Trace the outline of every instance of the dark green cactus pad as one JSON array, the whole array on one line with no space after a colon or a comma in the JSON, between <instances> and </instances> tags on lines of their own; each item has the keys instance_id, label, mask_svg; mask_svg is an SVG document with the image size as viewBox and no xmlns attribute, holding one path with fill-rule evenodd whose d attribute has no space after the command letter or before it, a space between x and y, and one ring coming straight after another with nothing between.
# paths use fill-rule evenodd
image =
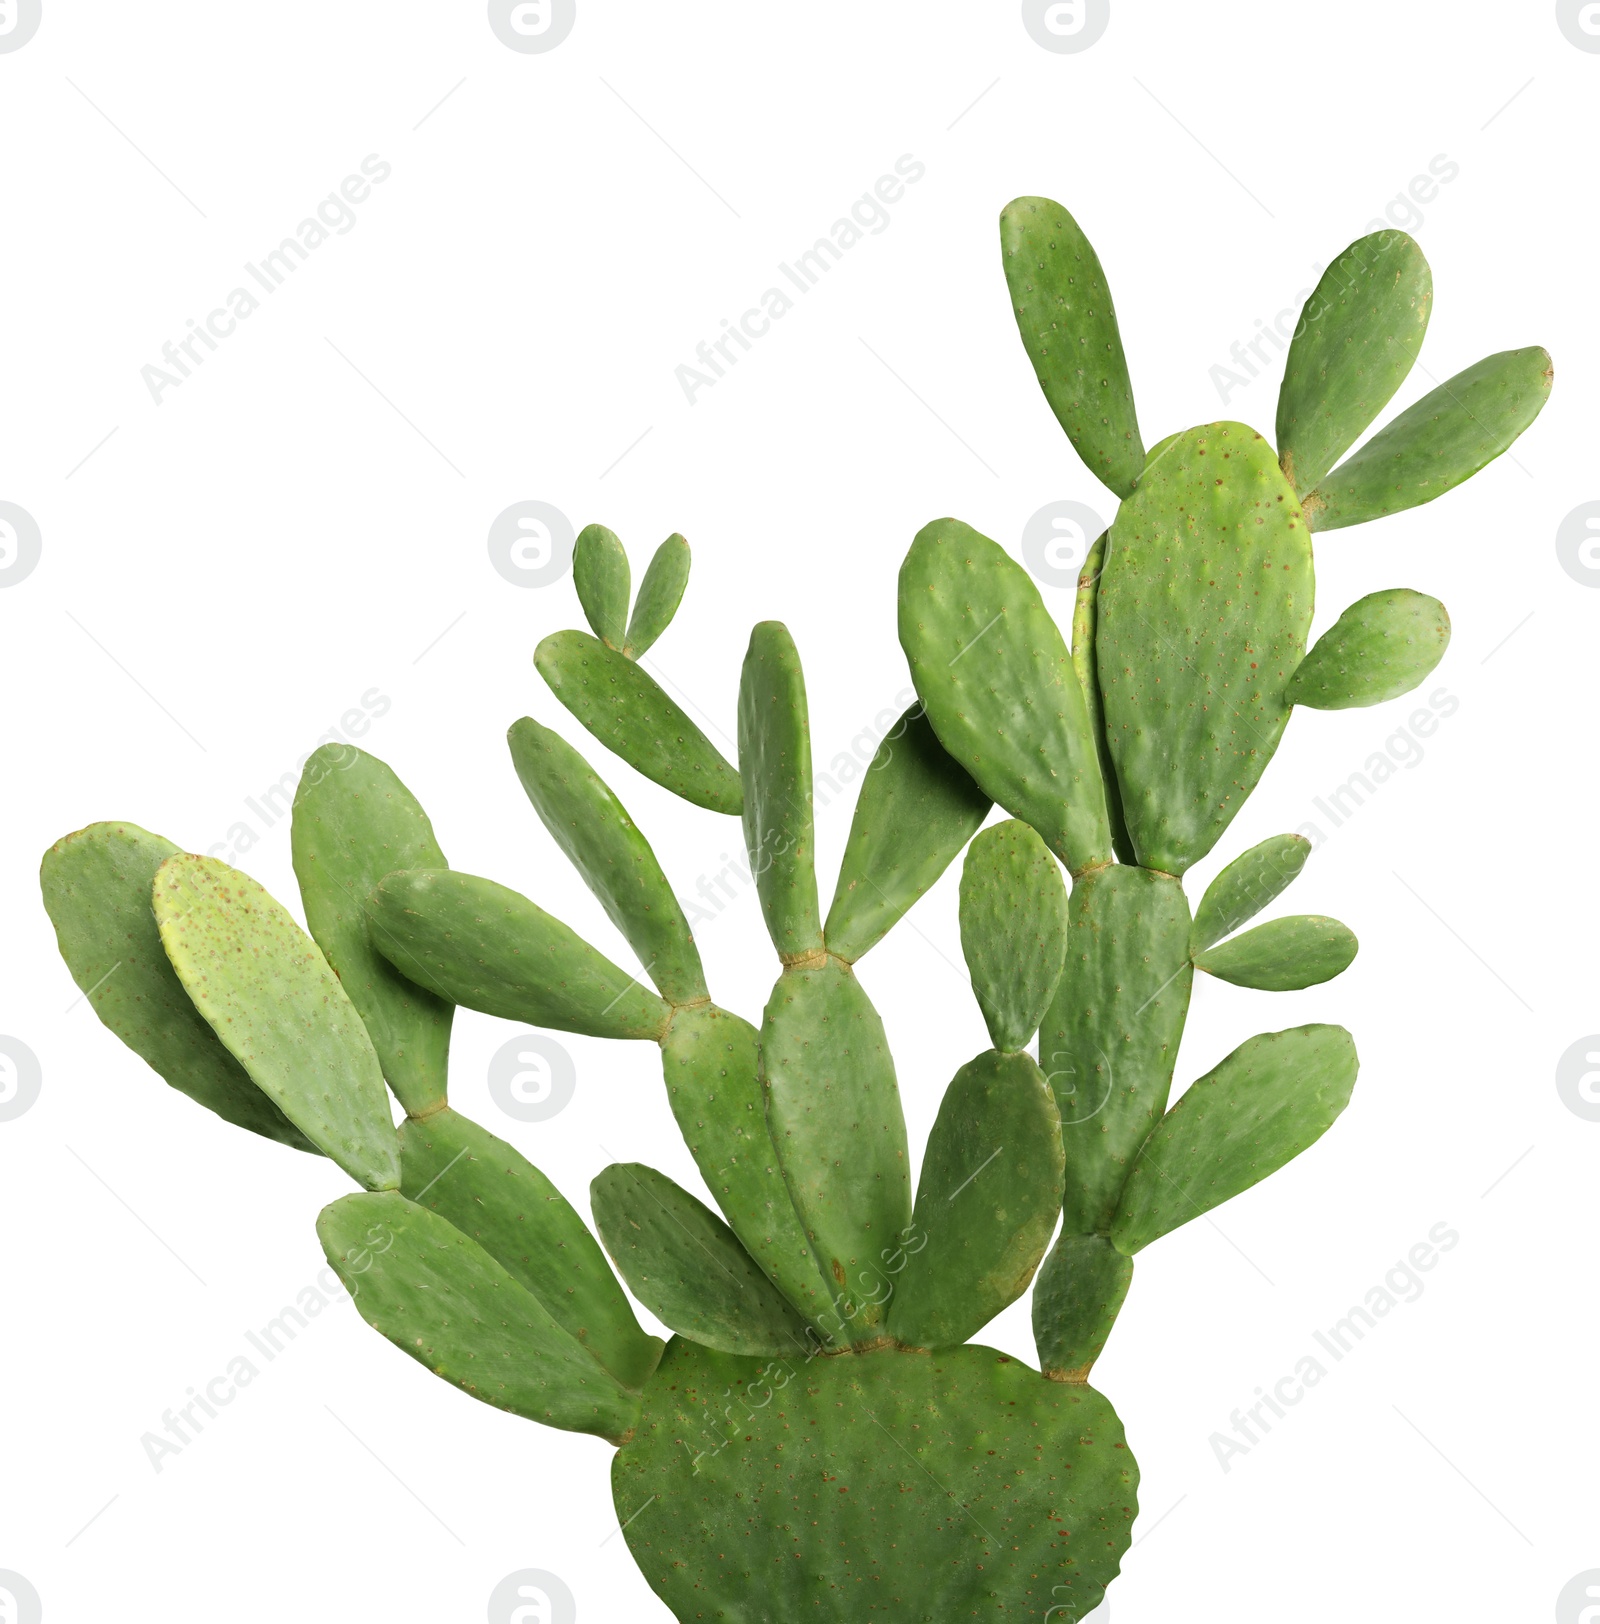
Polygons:
<instances>
[{"instance_id":1,"label":"dark green cactus pad","mask_svg":"<svg viewBox=\"0 0 1600 1624\"><path fill-rule=\"evenodd\" d=\"M604 526L591 523L576 538L573 557L574 584L585 616L596 636L613 649L621 651L625 642L631 590L631 575L625 549L616 535Z\"/></svg>"},{"instance_id":2,"label":"dark green cactus pad","mask_svg":"<svg viewBox=\"0 0 1600 1624\"><path fill-rule=\"evenodd\" d=\"M1106 733L1105 716L1096 663L1099 584L1110 534L1106 531L1093 543L1079 577L1073 610L1071 658L1082 688L1104 789L1113 850L1119 862L1133 864L1138 861L1127 832L1120 791Z\"/></svg>"},{"instance_id":3,"label":"dark green cactus pad","mask_svg":"<svg viewBox=\"0 0 1600 1624\"><path fill-rule=\"evenodd\" d=\"M1096 872L1075 884L1070 898L1068 943L1061 978L1040 1032L1039 1060L1056 1097L1066 1157L1064 1230L1087 1234L1108 1229L1132 1161L1165 1109L1191 991L1188 905L1178 882L1139 868L1118 865Z\"/></svg>"},{"instance_id":4,"label":"dark green cactus pad","mask_svg":"<svg viewBox=\"0 0 1600 1624\"><path fill-rule=\"evenodd\" d=\"M369 942L363 905L372 888L391 871L448 867L423 807L385 763L349 745L324 745L307 760L295 797L291 829L292 859L309 930L363 1020L392 1091L408 1113L417 1114L445 1104L453 1007L401 976Z\"/></svg>"},{"instance_id":5,"label":"dark green cactus pad","mask_svg":"<svg viewBox=\"0 0 1600 1624\"><path fill-rule=\"evenodd\" d=\"M1186 431L1151 465L1116 519L1099 591L1097 662L1107 730L1129 833L1142 865L1178 876L1211 849L1255 786L1275 750L1291 710L1285 688L1303 657L1312 613L1313 579L1310 538L1297 502L1266 440L1240 423L1220 423Z\"/></svg>"},{"instance_id":6,"label":"dark green cactus pad","mask_svg":"<svg viewBox=\"0 0 1600 1624\"><path fill-rule=\"evenodd\" d=\"M823 950L814 858L811 741L803 673L792 637L781 623L769 620L753 628L741 675L738 720L738 748L743 794L743 831L768 933L784 962Z\"/></svg>"},{"instance_id":7,"label":"dark green cactus pad","mask_svg":"<svg viewBox=\"0 0 1600 1624\"><path fill-rule=\"evenodd\" d=\"M317 1148L254 1082L194 1006L165 953L151 907L152 887L160 865L181 848L131 823L102 822L64 838L47 851L41 866L41 889L61 955L97 1017L171 1086L234 1125L297 1149L318 1154Z\"/></svg>"},{"instance_id":8,"label":"dark green cactus pad","mask_svg":"<svg viewBox=\"0 0 1600 1624\"><path fill-rule=\"evenodd\" d=\"M1120 498L1129 495L1144 463L1144 455L1120 332L1106 277L1093 247L1066 208L1046 198L1020 197L1008 204L1000 216L1003 265L1022 341L1050 407L1085 464Z\"/></svg>"},{"instance_id":9,"label":"dark green cactus pad","mask_svg":"<svg viewBox=\"0 0 1600 1624\"><path fill-rule=\"evenodd\" d=\"M401 1125L402 1193L413 1202L442 1217L471 1238L542 1304L554 1320L625 1386L638 1390L660 1359L663 1343L644 1331L600 1247L582 1219L545 1175L511 1146L450 1108Z\"/></svg>"},{"instance_id":10,"label":"dark green cactus pad","mask_svg":"<svg viewBox=\"0 0 1600 1624\"><path fill-rule=\"evenodd\" d=\"M1273 991L1298 990L1330 980L1347 969L1359 950L1355 935L1338 920L1306 914L1270 921L1194 955L1196 967L1225 981L1246 987Z\"/></svg>"},{"instance_id":11,"label":"dark green cactus pad","mask_svg":"<svg viewBox=\"0 0 1600 1624\"><path fill-rule=\"evenodd\" d=\"M883 1266L912 1216L905 1126L893 1063L879 1016L854 975L840 961L828 959L813 967L788 968L779 978L765 1010L760 1047L769 1128L786 1183L831 1292L836 1314L822 1323L826 1335L856 1344L881 1336L891 1284Z\"/></svg>"},{"instance_id":12,"label":"dark green cactus pad","mask_svg":"<svg viewBox=\"0 0 1600 1624\"><path fill-rule=\"evenodd\" d=\"M965 1342L1026 1291L1048 1246L1061 1207L1064 1169L1059 1116L1050 1089L1032 1056L990 1051L961 1067L946 1091L924 1153L912 1223L890 1308L889 1331L899 1342L913 1347L948 1348Z\"/></svg>"},{"instance_id":13,"label":"dark green cactus pad","mask_svg":"<svg viewBox=\"0 0 1600 1624\"><path fill-rule=\"evenodd\" d=\"M1291 703L1317 709L1331 710L1374 705L1412 691L1436 668L1448 647L1452 628L1444 605L1432 597L1407 589L1389 589L1368 595L1350 606L1312 648L1291 679L1287 692Z\"/></svg>"},{"instance_id":14,"label":"dark green cactus pad","mask_svg":"<svg viewBox=\"0 0 1600 1624\"><path fill-rule=\"evenodd\" d=\"M680 1619L717 1619L729 1624L798 1624L802 1621L1029 1619L1082 1619L1096 1607L1119 1568L1136 1511L1137 1469L1112 1406L1093 1388L1048 1381L1007 1355L972 1345L935 1354L898 1352L765 1363L720 1355L675 1338L647 1391L638 1431L612 1462L613 1498L629 1547L654 1590Z\"/></svg>"},{"instance_id":15,"label":"dark green cactus pad","mask_svg":"<svg viewBox=\"0 0 1600 1624\"><path fill-rule=\"evenodd\" d=\"M680 605L690 575L691 555L689 544L683 536L675 533L662 543L652 557L640 586L627 627L624 654L635 660L654 645L670 624Z\"/></svg>"},{"instance_id":16,"label":"dark green cactus pad","mask_svg":"<svg viewBox=\"0 0 1600 1624\"><path fill-rule=\"evenodd\" d=\"M1432 307L1432 274L1420 247L1404 232L1386 229L1355 241L1331 264L1306 302L1292 341L1278 401L1276 427L1281 466L1298 495L1314 488L1373 422L1409 374L1422 345Z\"/></svg>"},{"instance_id":17,"label":"dark green cactus pad","mask_svg":"<svg viewBox=\"0 0 1600 1624\"><path fill-rule=\"evenodd\" d=\"M516 772L539 817L629 943L662 996L674 1005L695 1002L708 997L701 963L688 922L650 846L616 796L573 746L526 716L511 726L507 738Z\"/></svg>"},{"instance_id":18,"label":"dark green cactus pad","mask_svg":"<svg viewBox=\"0 0 1600 1624\"><path fill-rule=\"evenodd\" d=\"M1111 847L1104 792L1083 692L1063 639L1029 575L995 543L956 519L941 519L920 530L899 572L898 631L919 697L940 742L996 803L1033 826L1074 875L1110 860Z\"/></svg>"},{"instance_id":19,"label":"dark green cactus pad","mask_svg":"<svg viewBox=\"0 0 1600 1624\"><path fill-rule=\"evenodd\" d=\"M358 1013L318 948L287 912L256 881L214 858L177 854L162 862L153 884L153 910L166 956L197 1009L256 1084L317 1147L369 1190L394 1189L400 1182L399 1151L380 1063Z\"/></svg>"},{"instance_id":20,"label":"dark green cactus pad","mask_svg":"<svg viewBox=\"0 0 1600 1624\"><path fill-rule=\"evenodd\" d=\"M974 991L995 1049L1009 1054L1021 1050L1039 1028L1060 976L1066 942L1068 917L1067 892L1057 863L1034 829L1018 820L1008 820L982 832L967 849L958 896L961 942Z\"/></svg>"},{"instance_id":21,"label":"dark green cactus pad","mask_svg":"<svg viewBox=\"0 0 1600 1624\"><path fill-rule=\"evenodd\" d=\"M918 701L904 713L882 741L861 784L834 896L824 928L828 952L854 963L887 934L933 884L982 824L993 802L941 746Z\"/></svg>"},{"instance_id":22,"label":"dark green cactus pad","mask_svg":"<svg viewBox=\"0 0 1600 1624\"><path fill-rule=\"evenodd\" d=\"M506 1019L599 1037L661 1040L672 1008L526 897L492 881L460 872L423 870L390 874L368 897L366 911L371 939L380 952L408 978L450 1002Z\"/></svg>"},{"instance_id":23,"label":"dark green cactus pad","mask_svg":"<svg viewBox=\"0 0 1600 1624\"><path fill-rule=\"evenodd\" d=\"M1134 1262L1103 1235L1077 1235L1063 1231L1039 1271L1031 1305L1033 1329L1043 1372L1056 1380L1083 1381L1102 1352L1130 1289Z\"/></svg>"},{"instance_id":24,"label":"dark green cactus pad","mask_svg":"<svg viewBox=\"0 0 1600 1624\"><path fill-rule=\"evenodd\" d=\"M1492 354L1448 380L1393 420L1317 486L1304 500L1305 517L1312 531L1326 531L1362 523L1432 501L1463 482L1505 452L1541 413L1554 379L1551 359L1542 347Z\"/></svg>"},{"instance_id":25,"label":"dark green cactus pad","mask_svg":"<svg viewBox=\"0 0 1600 1624\"><path fill-rule=\"evenodd\" d=\"M736 816L742 811L742 794L738 774L676 702L648 674L621 653L579 631L569 629L544 638L535 653L535 665L555 695L592 735L643 775L691 803L713 811Z\"/></svg>"},{"instance_id":26,"label":"dark green cactus pad","mask_svg":"<svg viewBox=\"0 0 1600 1624\"><path fill-rule=\"evenodd\" d=\"M351 1294L363 1319L413 1359L485 1403L544 1424L620 1442L632 1432L639 1412L639 1397L626 1389L554 1321L540 1302L474 1241L443 1218L393 1193L348 1196L323 1209L316 1226L325 1254Z\"/></svg>"},{"instance_id":27,"label":"dark green cactus pad","mask_svg":"<svg viewBox=\"0 0 1600 1624\"><path fill-rule=\"evenodd\" d=\"M713 1006L676 1012L663 1046L663 1070L672 1112L710 1192L745 1248L790 1302L815 1321L831 1314L831 1296L786 1186L767 1124L764 1093L759 1074L758 1032L741 1017Z\"/></svg>"},{"instance_id":28,"label":"dark green cactus pad","mask_svg":"<svg viewBox=\"0 0 1600 1624\"><path fill-rule=\"evenodd\" d=\"M1195 914L1190 940L1191 953L1200 953L1235 930L1275 900L1301 872L1312 849L1309 840L1299 834L1283 834L1259 843L1222 869L1207 888Z\"/></svg>"},{"instance_id":29,"label":"dark green cactus pad","mask_svg":"<svg viewBox=\"0 0 1600 1624\"><path fill-rule=\"evenodd\" d=\"M746 1356L804 1356L809 1347L806 1324L756 1264L729 1227L697 1199L661 1173L640 1163L609 1165L591 1184L591 1206L601 1238L630 1291L662 1322L681 1335L718 1351Z\"/></svg>"},{"instance_id":30,"label":"dark green cactus pad","mask_svg":"<svg viewBox=\"0 0 1600 1624\"><path fill-rule=\"evenodd\" d=\"M1347 1106L1359 1067L1351 1034L1336 1025L1308 1025L1250 1039L1186 1091L1147 1141L1125 1187L1110 1236L1119 1249L1130 1254L1258 1183L1316 1142Z\"/></svg>"}]
</instances>

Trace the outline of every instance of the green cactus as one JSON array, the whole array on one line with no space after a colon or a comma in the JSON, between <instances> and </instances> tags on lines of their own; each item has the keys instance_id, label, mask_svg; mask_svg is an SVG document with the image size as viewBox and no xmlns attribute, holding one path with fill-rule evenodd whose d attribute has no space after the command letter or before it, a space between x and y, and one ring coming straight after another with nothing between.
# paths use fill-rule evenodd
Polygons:
<instances>
[{"instance_id":1,"label":"green cactus","mask_svg":"<svg viewBox=\"0 0 1600 1624\"><path fill-rule=\"evenodd\" d=\"M512 764L534 810L639 960L636 977L523 895L448 867L425 812L385 764L352 749L318 751L294 802L293 851L309 935L251 879L128 824L96 824L51 848L41 879L63 957L100 1018L174 1087L241 1127L337 1162L362 1188L324 1210L317 1232L365 1318L407 1354L490 1405L611 1442L617 1516L646 1578L680 1619L1084 1618L1119 1570L1136 1511L1137 1471L1115 1411L1089 1383L1147 1245L1246 1190L1320 1139L1349 1101L1358 1066L1350 1034L1322 1023L1250 1037L1169 1103L1195 972L1261 991L1313 987L1346 969L1358 947L1347 926L1315 915L1252 921L1294 881L1311 849L1297 834L1268 839L1222 866L1191 913L1183 875L1216 848L1270 760L1293 712L1375 704L1414 689L1443 657L1451 628L1442 604L1407 588L1362 597L1313 644L1313 535L1434 499L1499 455L1539 412L1552 376L1542 349L1488 357L1351 449L1407 379L1428 323L1432 275L1414 241L1388 231L1352 244L1313 292L1288 357L1273 444L1243 423L1202 424L1144 448L1105 270L1067 210L1033 197L1001 215L1003 263L1022 339L1049 404L1085 463L1123 500L1079 581L1069 647L1031 580L1000 546L954 518L933 521L913 541L899 576L898 631L918 695L865 774L827 915L818 894L810 728L800 656L782 624L753 628L738 691L736 769L636 661L667 631L689 579L689 544L675 534L655 552L633 603L627 551L609 529L588 526L574 550L574 583L591 629L547 636L534 661L556 697L597 739L654 783L705 809L739 817L779 973L758 1027L713 1003L698 950L663 866L616 794L570 743L528 716L509 729ZM593 1232L537 1166L450 1107L445 1076L456 1005L539 1027L658 1044L670 1106L715 1208L650 1167L617 1163L593 1180ZM974 995L994 1046L955 1068L914 1181L897 1079L882 1023L854 969L965 851L956 910ZM1030 1288L1039 1370L970 1340ZM673 1335L666 1343L642 1327L623 1284Z\"/></svg>"}]
</instances>

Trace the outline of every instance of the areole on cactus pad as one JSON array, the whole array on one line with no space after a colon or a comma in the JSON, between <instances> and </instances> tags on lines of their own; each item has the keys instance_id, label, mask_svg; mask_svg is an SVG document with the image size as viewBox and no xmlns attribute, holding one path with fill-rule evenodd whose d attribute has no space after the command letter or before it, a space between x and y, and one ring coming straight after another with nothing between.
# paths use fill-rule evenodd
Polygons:
<instances>
[{"instance_id":1,"label":"areole on cactus pad","mask_svg":"<svg viewBox=\"0 0 1600 1624\"><path fill-rule=\"evenodd\" d=\"M1146 1246L1250 1187L1317 1142L1350 1100L1358 1065L1350 1034L1321 1022L1252 1036L1171 1099L1195 972L1250 990L1307 989L1340 974L1358 950L1345 924L1316 915L1256 919L1304 868L1309 843L1283 834L1231 857L1191 909L1183 875L1219 847L1296 711L1375 704L1415 689L1443 658L1451 628L1442 604L1411 587L1372 590L1311 643L1316 536L1434 499L1490 462L1536 418L1552 379L1543 350L1511 350L1468 367L1355 447L1405 382L1428 325L1432 276L1417 244L1393 231L1352 243L1309 298L1288 355L1274 438L1231 421L1176 431L1145 451L1106 271L1083 230L1059 203L1023 197L1002 213L1002 262L1023 343L1049 405L1085 463L1122 502L1083 571L1069 629L1006 550L956 518L935 519L913 539L900 573L897 626L917 694L865 773L830 904L818 890L808 702L800 650L779 622L754 627L739 682L735 765L637 662L669 629L689 581L689 543L674 534L653 555L636 596L623 542L599 524L578 536L573 581L590 628L546 636L534 658L554 697L602 744L659 788L740 822L778 973L758 1024L715 1004L687 918L640 824L574 745L529 716L509 728L511 763L535 813L640 962L636 977L526 895L449 867L425 812L387 765L337 745L310 757L294 806L293 853L307 931L250 878L128 823L92 824L46 853L41 884L63 958L101 1020L174 1087L239 1127L334 1161L362 1187L323 1210L317 1233L365 1319L404 1352L486 1404L612 1443L617 1521L647 1580L681 1620L1085 1618L1119 1570L1137 1512L1138 1471L1113 1406L1089 1384ZM667 1097L704 1185L698 1194L638 1162L601 1169L590 1190L593 1229L536 1165L449 1105L447 1053L457 1005L528 1025L659 1045ZM912 1156L888 1034L854 969L963 854L957 909L963 953L992 1048L948 1057L950 1080L920 1160ZM1030 1288L1038 1369L971 1339ZM641 1325L634 1300L672 1334L667 1342Z\"/></svg>"}]
</instances>

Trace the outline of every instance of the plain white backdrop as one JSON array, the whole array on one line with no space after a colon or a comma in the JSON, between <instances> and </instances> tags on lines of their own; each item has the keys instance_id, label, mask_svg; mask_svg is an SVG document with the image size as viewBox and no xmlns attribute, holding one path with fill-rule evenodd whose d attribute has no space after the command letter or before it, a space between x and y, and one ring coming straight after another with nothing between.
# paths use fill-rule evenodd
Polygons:
<instances>
[{"instance_id":1,"label":"plain white backdrop","mask_svg":"<svg viewBox=\"0 0 1600 1624\"><path fill-rule=\"evenodd\" d=\"M1595 113L1600 67L1547 4L1117 0L1091 49L1045 50L1011 3L796 7L583 0L557 49L510 50L477 5L131 6L47 0L36 35L0 58L0 496L38 524L37 567L0 571L5 793L0 1032L38 1058L39 1096L0 1122L0 1571L25 1576L50 1620L482 1619L494 1586L523 1567L558 1573L584 1621L666 1618L614 1533L606 1445L503 1416L432 1378L334 1301L269 1363L248 1339L318 1279L317 1210L349 1187L337 1168L234 1131L162 1085L78 1003L38 900L37 859L60 834L116 816L234 860L297 908L280 785L331 728L389 760L428 808L452 863L527 891L624 963L628 952L536 821L509 768L504 729L530 712L587 750L645 828L685 900L736 850L737 824L680 804L584 738L531 667L538 639L581 620L569 576L532 588L497 574L487 541L496 515L525 500L616 529L636 560L674 529L694 544L694 577L653 666L725 738L749 624L783 617L806 659L818 770L864 761L908 681L894 635L894 574L918 526L954 513L1021 555L1025 522L1051 501L1114 508L1055 427L1019 346L999 265L996 213L1019 192L1062 200L1094 239L1114 289L1146 439L1226 415L1271 433L1281 357L1232 386L1219 372L1376 219L1411 229L1433 263L1437 303L1421 363L1394 410L1487 352L1542 342L1557 365L1550 407L1508 458L1433 506L1318 539L1317 632L1365 592L1409 585L1448 603L1455 641L1430 685L1455 706L1424 738L1407 721L1419 702L1296 718L1263 784L1189 889L1256 839L1315 823L1323 839L1288 903L1345 919L1363 946L1345 977L1293 996L1198 984L1177 1081L1182 1086L1254 1031L1332 1019L1352 1028L1364 1062L1351 1109L1318 1146L1271 1181L1147 1251L1096 1381L1120 1410L1143 1473L1140 1518L1110 1610L1130 1620L1549 1618L1571 1580L1600 1566L1595 1220L1600 1140L1592 1081L1557 1090L1560 1057L1600 1026L1592 852L1600 575L1556 541L1563 518L1596 498ZM512 1121L489 1096L487 1063L517 1029L466 1013L457 1018L452 1100L541 1165L578 1206L606 1162L640 1158L701 1189L669 1116L653 1048L563 1038L578 1073L572 1104L544 1123ZM861 969L893 1041L914 1148L954 1067L986 1044L960 964L953 871ZM1315 1389L1223 1469L1216 1441L1439 1224L1460 1239ZM776 970L748 887L696 928L718 1001L756 1016ZM781 272L903 160L922 173L807 294ZM158 1472L141 1439L243 1354L260 1374ZM794 306L691 401L677 372L773 287ZM328 237L270 294L248 271L323 205ZM259 305L182 372L161 358L243 287ZM848 825L853 787L818 812L825 893ZM1358 808L1329 798L1378 753L1392 764ZM1025 1301L983 1339L1032 1360ZM346 210L326 201L366 161L388 173Z\"/></svg>"}]
</instances>

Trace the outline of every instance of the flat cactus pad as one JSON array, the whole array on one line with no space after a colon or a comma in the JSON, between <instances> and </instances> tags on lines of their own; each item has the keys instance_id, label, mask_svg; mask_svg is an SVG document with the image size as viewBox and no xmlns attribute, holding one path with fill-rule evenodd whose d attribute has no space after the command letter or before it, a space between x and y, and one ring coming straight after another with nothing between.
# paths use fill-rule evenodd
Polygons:
<instances>
[{"instance_id":1,"label":"flat cactus pad","mask_svg":"<svg viewBox=\"0 0 1600 1624\"><path fill-rule=\"evenodd\" d=\"M723 1355L676 1338L647 1387L641 1422L613 1462L613 1499L630 1548L652 1586L677 1616L746 1624L810 1621L1020 1619L1085 1617L1117 1573L1136 1512L1137 1468L1111 1404L1090 1386L1051 1381L995 1350L971 1344L934 1354L894 1352L767 1361Z\"/></svg>"}]
</instances>

